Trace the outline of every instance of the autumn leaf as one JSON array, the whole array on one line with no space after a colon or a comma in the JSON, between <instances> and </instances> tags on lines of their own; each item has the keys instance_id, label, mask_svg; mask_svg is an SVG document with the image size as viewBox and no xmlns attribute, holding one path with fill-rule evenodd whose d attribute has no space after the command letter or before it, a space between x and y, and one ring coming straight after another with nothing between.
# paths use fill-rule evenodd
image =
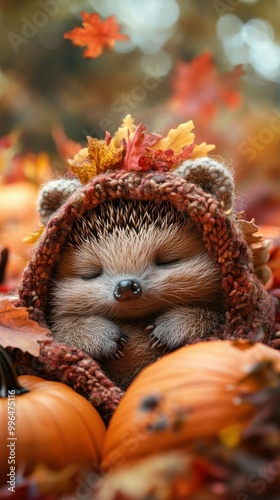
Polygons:
<instances>
[{"instance_id":1,"label":"autumn leaf","mask_svg":"<svg viewBox=\"0 0 280 500\"><path fill-rule=\"evenodd\" d=\"M152 147L155 150L162 149L166 150L171 148L173 152L177 158L174 158L174 165L177 166L178 160L187 159L190 155L192 159L204 156L207 156L209 152L216 148L214 145L207 145L205 142L199 145L194 145L195 135L192 131L194 127L193 121L188 121L188 122L181 124L175 129L170 129L166 137L162 138L154 143Z\"/></svg>"},{"instance_id":2,"label":"autumn leaf","mask_svg":"<svg viewBox=\"0 0 280 500\"><path fill-rule=\"evenodd\" d=\"M36 243L36 242L40 237L43 234L45 227L44 225L40 225L40 227L36 230L38 231L32 232L26 237L22 240L25 243L32 244Z\"/></svg>"},{"instance_id":3,"label":"autumn leaf","mask_svg":"<svg viewBox=\"0 0 280 500\"><path fill-rule=\"evenodd\" d=\"M240 82L240 78L243 74L242 66L238 65L232 71L219 75L216 70L211 52L207 51L190 62L179 62L176 67L172 81L173 89L173 94L168 104L170 110L184 116L190 116L196 120L199 119L206 123L210 122L216 114L221 103L230 108L236 108L242 103L242 99L238 89Z\"/></svg>"},{"instance_id":4,"label":"autumn leaf","mask_svg":"<svg viewBox=\"0 0 280 500\"><path fill-rule=\"evenodd\" d=\"M45 328L40 327L36 322L29 319L26 308L20 307L15 307L10 299L6 298L0 300L0 345L5 348L8 347L18 348L24 352L28 352L34 356L39 356L39 351L40 347L38 342L47 340L50 338L46 335L51 332Z\"/></svg>"},{"instance_id":5,"label":"autumn leaf","mask_svg":"<svg viewBox=\"0 0 280 500\"><path fill-rule=\"evenodd\" d=\"M192 153L195 145L191 144L182 149L181 153L175 154L172 148L164 151L160 150L153 151L148 149L145 155L140 157L138 163L142 170L151 170L155 169L161 172L175 169L182 161L194 156Z\"/></svg>"},{"instance_id":6,"label":"autumn leaf","mask_svg":"<svg viewBox=\"0 0 280 500\"><path fill-rule=\"evenodd\" d=\"M209 152L210 152L215 149L216 146L212 144L209 144L209 145L205 142L202 143L198 145L194 145L194 148L192 154L192 159L208 156Z\"/></svg>"},{"instance_id":7,"label":"autumn leaf","mask_svg":"<svg viewBox=\"0 0 280 500\"><path fill-rule=\"evenodd\" d=\"M124 119L122 123L115 133L112 139L113 144L117 147L121 145L123 138L126 142L128 140L128 136L133 137L134 134L137 127L134 123L135 120L134 120L130 114L127 114Z\"/></svg>"},{"instance_id":8,"label":"autumn leaf","mask_svg":"<svg viewBox=\"0 0 280 500\"><path fill-rule=\"evenodd\" d=\"M72 40L74 44L82 47L87 46L83 54L84 57L95 58L102 54L104 48L107 47L111 49L114 47L116 40L121 40L123 41L128 39L127 35L118 33L119 27L114 16L110 16L102 22L98 14L94 13L92 14L81 12L81 15L83 20L82 27L76 27L71 31L64 34L64 38Z\"/></svg>"},{"instance_id":9,"label":"autumn leaf","mask_svg":"<svg viewBox=\"0 0 280 500\"><path fill-rule=\"evenodd\" d=\"M81 145L78 143L69 139L66 135L61 125L57 123L52 129L52 136L56 146L57 151L60 156L63 160L67 160L69 157L73 157L76 154L81 150Z\"/></svg>"},{"instance_id":10,"label":"autumn leaf","mask_svg":"<svg viewBox=\"0 0 280 500\"><path fill-rule=\"evenodd\" d=\"M146 127L141 124L139 124L134 133L132 137L128 132L127 148L125 157L124 162L124 168L128 170L138 170L142 168L139 165L139 158L145 155L147 147L149 146L152 138L145 134Z\"/></svg>"},{"instance_id":11,"label":"autumn leaf","mask_svg":"<svg viewBox=\"0 0 280 500\"><path fill-rule=\"evenodd\" d=\"M89 137L87 138L89 144L88 148L84 148L76 155L75 155L73 160L67 160L70 166L71 172L75 174L83 184L85 184L98 174L104 172L108 169L113 169L118 167L122 164L125 152L123 144L118 147L116 147L110 139L108 142Z\"/></svg>"},{"instance_id":12,"label":"autumn leaf","mask_svg":"<svg viewBox=\"0 0 280 500\"><path fill-rule=\"evenodd\" d=\"M186 123L181 124L175 129L170 129L166 137L161 139L154 144L153 149L161 149L166 150L170 148L175 152L173 153L179 153L185 146L193 144L195 136L191 131L195 126L191 120Z\"/></svg>"}]
</instances>

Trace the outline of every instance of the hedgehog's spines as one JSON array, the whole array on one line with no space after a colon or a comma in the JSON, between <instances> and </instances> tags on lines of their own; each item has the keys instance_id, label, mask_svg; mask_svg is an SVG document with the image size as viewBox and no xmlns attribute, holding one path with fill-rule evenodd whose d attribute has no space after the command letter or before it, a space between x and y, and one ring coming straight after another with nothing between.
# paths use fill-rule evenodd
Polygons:
<instances>
[{"instance_id":1,"label":"hedgehog's spines","mask_svg":"<svg viewBox=\"0 0 280 500\"><path fill-rule=\"evenodd\" d=\"M83 218L76 221L68 238L67 243L71 246L79 246L86 240L94 238L99 239L113 232L120 230L125 230L134 231L138 233L144 228L148 228L151 224L162 229L173 224L182 225L186 223L186 219L184 215L174 208L173 205L167 202L157 204L153 201L123 200L110 200L101 204L95 209L84 214Z\"/></svg>"}]
</instances>

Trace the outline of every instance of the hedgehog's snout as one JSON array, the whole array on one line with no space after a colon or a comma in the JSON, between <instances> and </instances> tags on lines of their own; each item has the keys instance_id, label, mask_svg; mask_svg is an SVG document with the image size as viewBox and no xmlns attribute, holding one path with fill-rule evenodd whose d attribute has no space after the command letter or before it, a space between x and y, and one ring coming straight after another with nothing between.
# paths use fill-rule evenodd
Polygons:
<instances>
[{"instance_id":1,"label":"hedgehog's snout","mask_svg":"<svg viewBox=\"0 0 280 500\"><path fill-rule=\"evenodd\" d=\"M140 284L137 280L133 279L123 279L118 282L113 293L114 297L117 301L129 301L134 300L139 298L142 292L142 289Z\"/></svg>"}]
</instances>

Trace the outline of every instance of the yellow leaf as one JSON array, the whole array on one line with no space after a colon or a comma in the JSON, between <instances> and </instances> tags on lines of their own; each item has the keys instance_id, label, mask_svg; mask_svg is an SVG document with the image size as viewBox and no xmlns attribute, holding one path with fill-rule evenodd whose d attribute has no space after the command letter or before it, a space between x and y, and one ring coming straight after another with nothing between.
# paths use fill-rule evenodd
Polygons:
<instances>
[{"instance_id":1,"label":"yellow leaf","mask_svg":"<svg viewBox=\"0 0 280 500\"><path fill-rule=\"evenodd\" d=\"M70 166L70 171L76 175L78 177L82 184L86 184L94 177L98 174L97 167L96 169L96 164L91 162L88 158L80 164L74 160L68 160L68 162Z\"/></svg>"},{"instance_id":2,"label":"yellow leaf","mask_svg":"<svg viewBox=\"0 0 280 500\"><path fill-rule=\"evenodd\" d=\"M209 152L215 149L215 145L212 144L208 145L204 142L199 145L196 145L193 150L191 157L193 159L200 157L202 157L207 156Z\"/></svg>"},{"instance_id":3,"label":"yellow leaf","mask_svg":"<svg viewBox=\"0 0 280 500\"><path fill-rule=\"evenodd\" d=\"M30 233L30 235L26 237L22 240L24 243L33 244L37 241L43 232L45 228L45 226L44 225L40 225L38 231Z\"/></svg>"},{"instance_id":4,"label":"yellow leaf","mask_svg":"<svg viewBox=\"0 0 280 500\"><path fill-rule=\"evenodd\" d=\"M123 146L117 147L111 142L108 146L105 141L99 140L95 138L88 138L89 144L88 148L83 148L80 152L76 154L73 160L67 160L70 166L71 172L75 174L83 184L85 184L102 172L104 172L109 169L114 169L121 165L123 161L125 151Z\"/></svg>"},{"instance_id":5,"label":"yellow leaf","mask_svg":"<svg viewBox=\"0 0 280 500\"><path fill-rule=\"evenodd\" d=\"M189 145L193 144L195 136L191 131L194 127L193 121L189 121L180 125L175 129L170 129L166 137L161 139L153 145L152 149L156 150L160 149L161 150L166 150L171 148L174 152L176 154L180 153L183 148Z\"/></svg>"},{"instance_id":6,"label":"yellow leaf","mask_svg":"<svg viewBox=\"0 0 280 500\"><path fill-rule=\"evenodd\" d=\"M123 138L127 141L128 137L128 130L130 133L130 137L132 137L137 127L134 123L135 120L132 118L130 114L128 114L123 120L123 122L114 135L112 139L112 143L118 148L121 144Z\"/></svg>"},{"instance_id":7,"label":"yellow leaf","mask_svg":"<svg viewBox=\"0 0 280 500\"><path fill-rule=\"evenodd\" d=\"M77 162L81 162L87 158L88 154L88 147L84 147L86 148L82 148L78 153L76 153L73 159Z\"/></svg>"}]
</instances>

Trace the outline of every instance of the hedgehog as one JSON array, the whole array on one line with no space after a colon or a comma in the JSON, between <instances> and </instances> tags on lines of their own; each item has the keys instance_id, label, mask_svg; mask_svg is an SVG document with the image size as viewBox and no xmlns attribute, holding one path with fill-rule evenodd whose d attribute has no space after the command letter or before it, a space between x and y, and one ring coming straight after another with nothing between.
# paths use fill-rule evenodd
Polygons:
<instances>
[{"instance_id":1,"label":"hedgehog","mask_svg":"<svg viewBox=\"0 0 280 500\"><path fill-rule=\"evenodd\" d=\"M52 338L40 344L39 360L27 361L19 358L16 366L24 373L32 373L68 384L90 401L108 421L115 410L123 392L144 367L181 346L214 339L244 339L271 343L275 319L275 302L261 281L265 275L263 266L268 257L264 247L250 248L260 240L253 237L256 226L246 222L234 208L234 179L232 170L219 158L207 156L214 146L194 143L193 123L189 122L169 131L166 137L148 133L143 125L137 125L128 115L113 137L107 132L104 139L88 138L88 147L81 149L69 163L70 170L65 177L47 182L39 193L38 210L43 226L42 233L34 249L19 286L19 305L26 307L30 318L51 330ZM260 274L255 274L255 264Z\"/></svg>"},{"instance_id":2,"label":"hedgehog","mask_svg":"<svg viewBox=\"0 0 280 500\"><path fill-rule=\"evenodd\" d=\"M198 231L187 215L179 212L169 203L161 203L117 200L105 202L76 221L61 253L60 259L53 274L49 297L48 319L53 335L57 340L80 348L99 361L106 373L122 388L126 388L143 367L154 361L164 353L178 348L186 343L210 336L222 321L224 313L222 304L221 277L217 264L210 257Z\"/></svg>"}]
</instances>

